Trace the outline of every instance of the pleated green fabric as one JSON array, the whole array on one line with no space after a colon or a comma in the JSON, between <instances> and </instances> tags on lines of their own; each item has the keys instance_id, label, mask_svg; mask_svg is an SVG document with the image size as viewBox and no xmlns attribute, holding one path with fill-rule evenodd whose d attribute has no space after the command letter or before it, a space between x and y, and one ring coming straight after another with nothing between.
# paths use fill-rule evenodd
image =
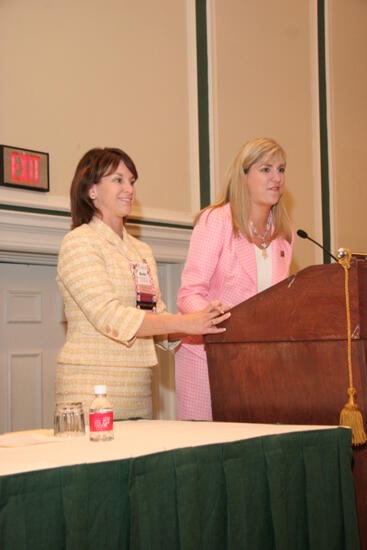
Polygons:
<instances>
[{"instance_id":1,"label":"pleated green fabric","mask_svg":"<svg viewBox=\"0 0 367 550\"><path fill-rule=\"evenodd\" d=\"M118 550L275 550L355 550L360 549L351 465L351 431L339 428L256 438L238 442L182 449L126 460L70 467L10 476L0 478L0 549L5 550Z\"/></svg>"}]
</instances>

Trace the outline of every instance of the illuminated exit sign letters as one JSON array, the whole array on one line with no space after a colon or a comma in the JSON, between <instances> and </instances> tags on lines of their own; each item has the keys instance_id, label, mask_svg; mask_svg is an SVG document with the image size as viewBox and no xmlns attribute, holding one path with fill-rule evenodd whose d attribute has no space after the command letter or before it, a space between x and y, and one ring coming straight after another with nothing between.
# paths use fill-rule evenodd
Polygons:
<instances>
[{"instance_id":1,"label":"illuminated exit sign letters","mask_svg":"<svg viewBox=\"0 0 367 550\"><path fill-rule=\"evenodd\" d=\"M0 184L9 187L13 187L41 191L49 191L49 154L46 153L2 145L0 147Z\"/></svg>"}]
</instances>

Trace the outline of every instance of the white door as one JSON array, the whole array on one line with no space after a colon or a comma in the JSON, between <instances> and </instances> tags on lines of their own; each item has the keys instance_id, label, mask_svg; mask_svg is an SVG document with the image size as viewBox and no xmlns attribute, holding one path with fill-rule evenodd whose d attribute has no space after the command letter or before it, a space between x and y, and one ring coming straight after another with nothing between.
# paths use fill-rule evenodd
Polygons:
<instances>
[{"instance_id":1,"label":"white door","mask_svg":"<svg viewBox=\"0 0 367 550\"><path fill-rule=\"evenodd\" d=\"M64 318L62 300L56 284L56 266L29 265L0 263L0 432L52 427L54 407L54 384L57 355L65 340L66 324ZM154 418L174 419L176 414L174 374L174 354L170 352L158 351L160 365L153 370L153 404ZM169 311L175 311L177 291L180 283L182 264L167 264L160 263L158 269L162 294Z\"/></svg>"},{"instance_id":2,"label":"white door","mask_svg":"<svg viewBox=\"0 0 367 550\"><path fill-rule=\"evenodd\" d=\"M65 327L62 303L55 280L56 274L56 266L27 265L1 263L0 268L0 432L53 426L54 394L54 383L57 353L65 341Z\"/></svg>"},{"instance_id":3,"label":"white door","mask_svg":"<svg viewBox=\"0 0 367 550\"><path fill-rule=\"evenodd\" d=\"M157 349L157 353L159 365L153 369L152 384L153 408L153 418L172 420L176 419L175 373L175 361L174 352ZM161 293L168 311L173 313L177 312L177 293L180 286L181 274L183 268L183 264L175 263L158 263L158 274Z\"/></svg>"}]
</instances>

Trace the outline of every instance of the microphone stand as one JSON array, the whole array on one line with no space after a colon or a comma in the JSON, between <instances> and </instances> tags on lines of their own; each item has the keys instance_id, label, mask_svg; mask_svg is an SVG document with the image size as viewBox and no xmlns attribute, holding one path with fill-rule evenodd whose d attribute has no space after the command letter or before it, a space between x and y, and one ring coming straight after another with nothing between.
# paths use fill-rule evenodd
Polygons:
<instances>
[{"instance_id":1,"label":"microphone stand","mask_svg":"<svg viewBox=\"0 0 367 550\"><path fill-rule=\"evenodd\" d=\"M297 235L302 238L304 239L308 239L319 247L325 252L333 259L338 263L339 263L339 261L332 253L319 243L310 237L309 236L306 231L302 230L303 229L298 229L297 231Z\"/></svg>"}]
</instances>

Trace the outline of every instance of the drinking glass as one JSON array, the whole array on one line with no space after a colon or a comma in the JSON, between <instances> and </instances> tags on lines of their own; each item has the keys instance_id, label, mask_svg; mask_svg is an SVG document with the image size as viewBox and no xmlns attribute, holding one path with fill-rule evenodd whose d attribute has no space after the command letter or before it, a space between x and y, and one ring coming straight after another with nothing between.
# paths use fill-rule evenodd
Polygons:
<instances>
[{"instance_id":1,"label":"drinking glass","mask_svg":"<svg viewBox=\"0 0 367 550\"><path fill-rule=\"evenodd\" d=\"M54 419L54 435L59 437L70 438L76 436L81 436L85 434L85 415L82 402L62 402L56 404Z\"/></svg>"}]
</instances>

